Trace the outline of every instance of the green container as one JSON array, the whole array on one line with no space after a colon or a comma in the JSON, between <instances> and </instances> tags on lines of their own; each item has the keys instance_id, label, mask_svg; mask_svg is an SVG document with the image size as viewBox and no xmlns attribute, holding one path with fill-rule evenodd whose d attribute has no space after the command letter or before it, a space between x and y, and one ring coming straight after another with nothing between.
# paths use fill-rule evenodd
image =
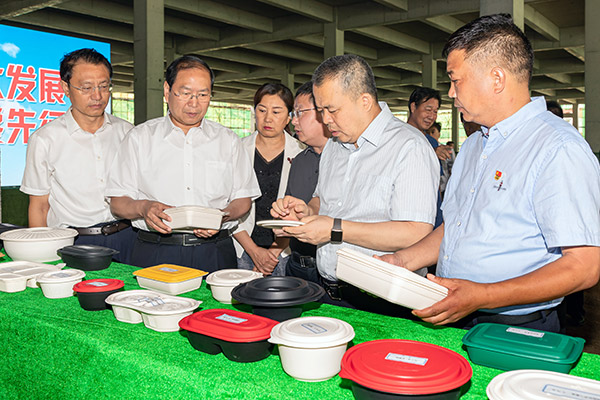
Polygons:
<instances>
[{"instance_id":1,"label":"green container","mask_svg":"<svg viewBox=\"0 0 600 400\"><path fill-rule=\"evenodd\" d=\"M578 360L582 353L585 340L583 339L555 333L506 325L489 323L480 323L467 332L462 339L463 344L465 345L470 359L473 363L489 367L505 370L530 369L537 369L568 373Z\"/></svg>"}]
</instances>

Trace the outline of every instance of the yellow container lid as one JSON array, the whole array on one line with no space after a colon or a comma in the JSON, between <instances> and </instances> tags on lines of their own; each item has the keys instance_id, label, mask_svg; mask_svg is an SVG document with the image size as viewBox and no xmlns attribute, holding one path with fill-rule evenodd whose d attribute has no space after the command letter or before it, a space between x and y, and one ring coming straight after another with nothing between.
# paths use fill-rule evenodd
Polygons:
<instances>
[{"instance_id":1,"label":"yellow container lid","mask_svg":"<svg viewBox=\"0 0 600 400\"><path fill-rule=\"evenodd\" d=\"M180 282L204 276L209 272L196 269L170 264L161 264L155 266L141 269L133 272L134 275L141 277L163 282L172 283Z\"/></svg>"}]
</instances>

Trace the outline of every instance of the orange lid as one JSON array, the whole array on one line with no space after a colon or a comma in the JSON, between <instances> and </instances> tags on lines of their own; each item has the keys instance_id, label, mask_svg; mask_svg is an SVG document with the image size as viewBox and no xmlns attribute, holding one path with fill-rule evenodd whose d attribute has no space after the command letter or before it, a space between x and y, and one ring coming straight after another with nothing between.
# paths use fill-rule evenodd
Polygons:
<instances>
[{"instance_id":1,"label":"orange lid","mask_svg":"<svg viewBox=\"0 0 600 400\"><path fill-rule=\"evenodd\" d=\"M134 275L141 277L163 282L172 283L180 282L204 276L208 273L202 270L170 264L161 264L155 266L141 269L133 272Z\"/></svg>"}]
</instances>

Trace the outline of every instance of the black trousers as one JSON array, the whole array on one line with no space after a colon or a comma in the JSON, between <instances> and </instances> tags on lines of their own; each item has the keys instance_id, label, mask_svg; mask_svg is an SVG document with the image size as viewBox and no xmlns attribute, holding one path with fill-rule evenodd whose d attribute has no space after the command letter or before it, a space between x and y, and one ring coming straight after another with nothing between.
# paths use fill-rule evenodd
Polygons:
<instances>
[{"instance_id":1,"label":"black trousers","mask_svg":"<svg viewBox=\"0 0 600 400\"><path fill-rule=\"evenodd\" d=\"M131 256L135 241L136 241L137 235L130 226L123 230L110 235L78 235L75 239L74 244L78 245L85 244L96 245L110 248L119 251L119 253L113 257L113 260L120 263L131 264Z\"/></svg>"}]
</instances>

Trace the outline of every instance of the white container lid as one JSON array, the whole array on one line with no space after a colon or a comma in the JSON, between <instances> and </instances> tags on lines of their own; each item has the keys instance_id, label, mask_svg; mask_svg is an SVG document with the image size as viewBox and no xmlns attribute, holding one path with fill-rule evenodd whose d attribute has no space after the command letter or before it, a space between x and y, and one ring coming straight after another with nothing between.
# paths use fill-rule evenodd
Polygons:
<instances>
[{"instance_id":1,"label":"white container lid","mask_svg":"<svg viewBox=\"0 0 600 400\"><path fill-rule=\"evenodd\" d=\"M195 310L202 302L194 299L172 296L148 290L132 290L115 293L109 296L105 300L107 304L128 308L144 313L152 315L159 315L163 316L179 314Z\"/></svg>"},{"instance_id":2,"label":"white container lid","mask_svg":"<svg viewBox=\"0 0 600 400\"><path fill-rule=\"evenodd\" d=\"M351 325L344 321L338 319L326 317L300 317L285 321L275 326L272 330L269 342L293 347L306 348L320 348L337 346L348 342L354 338L355 334Z\"/></svg>"},{"instance_id":3,"label":"white container lid","mask_svg":"<svg viewBox=\"0 0 600 400\"><path fill-rule=\"evenodd\" d=\"M203 214L209 214L223 216L224 212L218 209L204 207L191 205L192 206L182 206L171 208L166 209L164 212L169 215L174 214L180 213Z\"/></svg>"},{"instance_id":4,"label":"white container lid","mask_svg":"<svg viewBox=\"0 0 600 400\"><path fill-rule=\"evenodd\" d=\"M79 234L75 229L68 228L35 227L37 228L28 228L11 230L0 234L0 240L7 241L32 242L50 240L58 240L65 239L77 236Z\"/></svg>"},{"instance_id":5,"label":"white container lid","mask_svg":"<svg viewBox=\"0 0 600 400\"><path fill-rule=\"evenodd\" d=\"M81 270L75 269L66 269L68 270L54 271L45 273L41 275L37 278L37 283L63 283L80 279L83 279L85 276L85 272Z\"/></svg>"},{"instance_id":6,"label":"white container lid","mask_svg":"<svg viewBox=\"0 0 600 400\"><path fill-rule=\"evenodd\" d=\"M236 269L222 269L214 272L207 276L206 280L207 284L217 286L237 286L238 284L248 282L255 279L262 278L263 274L259 272L250 270Z\"/></svg>"},{"instance_id":7,"label":"white container lid","mask_svg":"<svg viewBox=\"0 0 600 400\"><path fill-rule=\"evenodd\" d=\"M577 399L600 400L600 381L579 377L557 372L538 370L516 370L503 373L497 376L488 384L486 392L490 400L511 400L515 399L526 400L552 400Z\"/></svg>"}]
</instances>

